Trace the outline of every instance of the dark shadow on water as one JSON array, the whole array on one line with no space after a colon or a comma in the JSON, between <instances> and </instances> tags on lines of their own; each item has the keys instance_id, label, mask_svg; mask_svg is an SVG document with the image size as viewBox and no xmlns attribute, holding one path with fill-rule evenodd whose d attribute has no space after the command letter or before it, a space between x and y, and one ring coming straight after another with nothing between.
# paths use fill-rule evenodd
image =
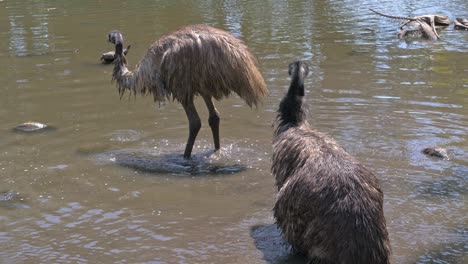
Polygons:
<instances>
[{"instance_id":1,"label":"dark shadow on water","mask_svg":"<svg viewBox=\"0 0 468 264\"><path fill-rule=\"evenodd\" d=\"M295 252L291 248L291 247L283 238L281 232L275 224L267 224L265 225L257 225L252 227L250 231L250 236L254 239L256 248L262 252L265 263L272 264L305 264L309 262L305 256Z\"/></svg>"},{"instance_id":2,"label":"dark shadow on water","mask_svg":"<svg viewBox=\"0 0 468 264\"><path fill-rule=\"evenodd\" d=\"M119 152L109 153L116 164L143 172L154 173L165 173L185 175L220 175L231 174L245 171L247 167L240 164L227 164L212 157L216 155L214 151L209 151L193 155L190 160L185 160L181 154L153 154L145 152L127 151L121 151Z\"/></svg>"}]
</instances>

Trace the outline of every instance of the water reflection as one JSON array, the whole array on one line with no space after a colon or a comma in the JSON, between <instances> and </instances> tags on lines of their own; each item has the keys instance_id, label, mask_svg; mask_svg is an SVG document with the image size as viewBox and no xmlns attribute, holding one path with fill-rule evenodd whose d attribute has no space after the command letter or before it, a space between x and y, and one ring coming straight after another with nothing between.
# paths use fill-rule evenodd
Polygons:
<instances>
[{"instance_id":1,"label":"water reflection","mask_svg":"<svg viewBox=\"0 0 468 264\"><path fill-rule=\"evenodd\" d=\"M243 38L242 30L243 18L243 13L240 8L240 2L234 1L224 1L223 5L224 5L223 9L225 13L224 15L225 17L225 26L229 31L230 33L239 38Z\"/></svg>"},{"instance_id":2,"label":"water reflection","mask_svg":"<svg viewBox=\"0 0 468 264\"><path fill-rule=\"evenodd\" d=\"M26 8L19 11L15 7L6 9L12 11L8 14L10 30L9 28L10 36L10 51L17 56L24 56L33 51L42 51L50 49L50 40L51 36L49 30L49 15L46 7L46 3L42 1L34 1L33 3L29 3Z\"/></svg>"}]
</instances>

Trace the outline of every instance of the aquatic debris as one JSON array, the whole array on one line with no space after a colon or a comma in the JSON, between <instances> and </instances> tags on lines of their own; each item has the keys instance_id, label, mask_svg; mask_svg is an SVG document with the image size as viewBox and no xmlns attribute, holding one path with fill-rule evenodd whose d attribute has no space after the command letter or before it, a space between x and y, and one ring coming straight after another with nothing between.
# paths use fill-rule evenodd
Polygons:
<instances>
[{"instance_id":1,"label":"aquatic debris","mask_svg":"<svg viewBox=\"0 0 468 264\"><path fill-rule=\"evenodd\" d=\"M438 34L437 29L443 28L449 25L450 21L447 16L439 15L425 15L413 17L399 16L388 15L369 8L369 10L381 16L393 19L407 20L400 27L400 31L397 36L401 39L408 37L414 36L418 37L422 37L429 40L437 40L441 38ZM407 29L404 29L404 26L411 26Z\"/></svg>"},{"instance_id":2,"label":"aquatic debris","mask_svg":"<svg viewBox=\"0 0 468 264\"><path fill-rule=\"evenodd\" d=\"M428 156L433 157L445 159L449 159L449 157L446 149L439 147L428 147L424 149L423 148L422 153Z\"/></svg>"},{"instance_id":3,"label":"aquatic debris","mask_svg":"<svg viewBox=\"0 0 468 264\"><path fill-rule=\"evenodd\" d=\"M27 132L33 132L43 130L48 128L50 127L45 124L44 124L37 122L29 121L18 125L14 128L16 131Z\"/></svg>"},{"instance_id":4,"label":"aquatic debris","mask_svg":"<svg viewBox=\"0 0 468 264\"><path fill-rule=\"evenodd\" d=\"M462 18L456 18L456 20L454 20L454 29L459 30L468 30L468 19Z\"/></svg>"}]
</instances>

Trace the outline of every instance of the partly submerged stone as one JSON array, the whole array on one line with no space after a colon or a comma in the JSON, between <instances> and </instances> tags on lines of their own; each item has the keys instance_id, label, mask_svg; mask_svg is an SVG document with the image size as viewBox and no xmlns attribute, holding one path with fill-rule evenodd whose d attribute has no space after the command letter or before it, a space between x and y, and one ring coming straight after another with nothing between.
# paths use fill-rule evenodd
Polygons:
<instances>
[{"instance_id":1,"label":"partly submerged stone","mask_svg":"<svg viewBox=\"0 0 468 264\"><path fill-rule=\"evenodd\" d=\"M422 153L428 156L433 157L444 159L449 159L449 157L446 149L439 147L428 147L424 149L423 148Z\"/></svg>"},{"instance_id":2,"label":"partly submerged stone","mask_svg":"<svg viewBox=\"0 0 468 264\"><path fill-rule=\"evenodd\" d=\"M26 208L30 207L26 205L24 201L24 197L19 193L15 191L9 190L10 191L6 191L0 192L0 207L9 208L7 209L22 208Z\"/></svg>"},{"instance_id":3,"label":"partly submerged stone","mask_svg":"<svg viewBox=\"0 0 468 264\"><path fill-rule=\"evenodd\" d=\"M16 131L25 132L30 132L41 131L50 128L48 125L37 122L30 121L18 125L14 128Z\"/></svg>"}]
</instances>

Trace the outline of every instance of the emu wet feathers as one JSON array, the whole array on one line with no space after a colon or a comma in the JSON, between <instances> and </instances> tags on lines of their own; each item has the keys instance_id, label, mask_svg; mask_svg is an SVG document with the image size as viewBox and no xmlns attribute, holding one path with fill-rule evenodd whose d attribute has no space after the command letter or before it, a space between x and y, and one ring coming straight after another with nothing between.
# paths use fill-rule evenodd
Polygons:
<instances>
[{"instance_id":1,"label":"emu wet feathers","mask_svg":"<svg viewBox=\"0 0 468 264\"><path fill-rule=\"evenodd\" d=\"M189 123L189 136L184 154L184 158L190 158L194 142L201 127L201 121L194 104L194 96L201 96L207 106L209 113L209 118L208 122L212 130L215 150L220 149L219 136L219 128L220 118L212 99L220 100L234 93L244 100L249 107L257 106L262 98L268 94L265 82L257 66L257 61L244 42L225 31L204 25L192 25L180 29L162 37L151 46L133 71L128 70L126 57L122 52L123 38L120 32L114 31L108 34L108 40L115 45L116 58L112 78L116 83L120 96L127 91L144 95L149 93L153 95L154 101L160 102L170 99L176 100L182 104L186 113Z\"/></svg>"},{"instance_id":2,"label":"emu wet feathers","mask_svg":"<svg viewBox=\"0 0 468 264\"><path fill-rule=\"evenodd\" d=\"M391 250L383 210L383 195L377 177L349 154L330 137L311 128L306 119L306 112L303 105L304 91L304 80L308 72L307 63L295 60L290 66L291 86L280 104L276 121L273 142L272 172L275 177L278 190L276 202L273 210L276 221L287 241L297 250L307 255L309 259L329 263L377 264L390 263Z\"/></svg>"}]
</instances>

